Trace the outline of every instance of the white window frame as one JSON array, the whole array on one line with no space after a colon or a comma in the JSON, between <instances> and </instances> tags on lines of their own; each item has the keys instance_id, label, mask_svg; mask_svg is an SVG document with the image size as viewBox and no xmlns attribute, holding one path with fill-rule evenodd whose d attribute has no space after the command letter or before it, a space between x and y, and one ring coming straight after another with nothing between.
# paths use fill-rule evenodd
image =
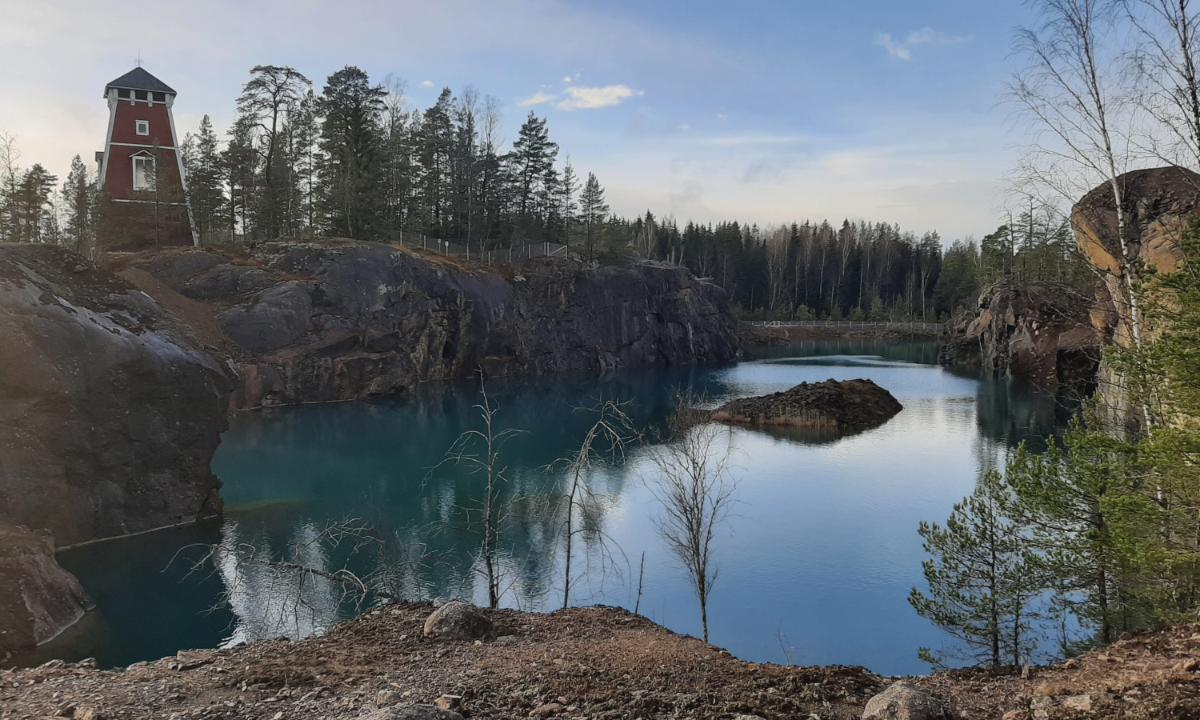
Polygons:
<instances>
[{"instance_id":1,"label":"white window frame","mask_svg":"<svg viewBox=\"0 0 1200 720\"><path fill-rule=\"evenodd\" d=\"M148 136L150 133L149 125L149 120L137 119L139 120L135 120L135 131L138 136Z\"/></svg>"},{"instance_id":2,"label":"white window frame","mask_svg":"<svg viewBox=\"0 0 1200 720\"><path fill-rule=\"evenodd\" d=\"M156 189L155 184L155 168L156 162L154 156L147 154L138 153L131 157L132 167L132 189L135 191L153 191ZM148 166L143 168L141 176L139 176L139 165Z\"/></svg>"}]
</instances>

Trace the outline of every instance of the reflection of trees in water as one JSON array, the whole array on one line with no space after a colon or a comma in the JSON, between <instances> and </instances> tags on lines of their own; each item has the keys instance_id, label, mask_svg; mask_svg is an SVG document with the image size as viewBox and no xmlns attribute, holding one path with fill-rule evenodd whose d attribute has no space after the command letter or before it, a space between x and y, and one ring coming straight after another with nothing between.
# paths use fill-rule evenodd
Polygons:
<instances>
[{"instance_id":1,"label":"reflection of trees in water","mask_svg":"<svg viewBox=\"0 0 1200 720\"><path fill-rule=\"evenodd\" d=\"M1055 396L1023 383L1002 378L985 378L980 380L977 395L977 423L982 435L994 441L1014 447L1025 441L1032 450L1040 451L1046 448L1045 442L1048 437L1056 436L1069 418L1079 407L1078 402L1063 401Z\"/></svg>"},{"instance_id":2,"label":"reflection of trees in water","mask_svg":"<svg viewBox=\"0 0 1200 720\"><path fill-rule=\"evenodd\" d=\"M929 341L897 342L881 342L878 338L865 337L808 340L751 350L752 355L759 359L806 356L861 355L878 356L886 360L932 365L938 364L939 343Z\"/></svg>"},{"instance_id":3,"label":"reflection of trees in water","mask_svg":"<svg viewBox=\"0 0 1200 720\"><path fill-rule=\"evenodd\" d=\"M227 645L258 639L283 636L296 639L322 631L338 620L341 593L332 581L289 565L282 565L275 561L281 557L296 565L331 572L325 550L320 541L320 531L310 522L299 523L294 526L287 553L276 557L270 548L246 536L236 520L225 524L222 538L213 555L213 561L224 582L226 600L235 617L235 624Z\"/></svg>"}]
</instances>

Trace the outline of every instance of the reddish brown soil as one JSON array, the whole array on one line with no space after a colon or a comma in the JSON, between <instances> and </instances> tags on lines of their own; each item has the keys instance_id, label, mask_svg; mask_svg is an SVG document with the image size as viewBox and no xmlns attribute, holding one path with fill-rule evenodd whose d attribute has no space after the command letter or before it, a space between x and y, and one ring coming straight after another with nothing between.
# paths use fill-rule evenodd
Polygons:
<instances>
[{"instance_id":1,"label":"reddish brown soil","mask_svg":"<svg viewBox=\"0 0 1200 720\"><path fill-rule=\"evenodd\" d=\"M564 718L729 718L742 713L766 718L858 719L868 698L889 682L859 667L797 668L746 663L694 639L677 635L621 610L593 608L537 616L502 610L491 613L503 638L483 643L420 640L421 626L432 607L422 604L390 607L342 625L325 636L298 642L270 641L223 651L196 651L123 670L99 671L86 665L49 664L40 668L0 672L0 718L91 717L106 720L133 718L258 718L270 719L357 718L378 708L410 703L429 704L443 694L462 696L457 710L469 718L522 718L548 703L562 704L551 715ZM1033 670L1029 677L973 671L942 674L917 681L956 706L964 718L1166 718L1200 718L1200 628L1185 627L1127 640L1057 667ZM1071 710L1085 700L1090 711Z\"/></svg>"}]
</instances>

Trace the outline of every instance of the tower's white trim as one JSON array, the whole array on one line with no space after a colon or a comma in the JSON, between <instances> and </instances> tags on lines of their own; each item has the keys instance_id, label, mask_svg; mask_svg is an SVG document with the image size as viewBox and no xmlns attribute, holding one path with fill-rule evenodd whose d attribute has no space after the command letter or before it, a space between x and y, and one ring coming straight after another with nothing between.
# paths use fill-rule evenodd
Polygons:
<instances>
[{"instance_id":1,"label":"tower's white trim","mask_svg":"<svg viewBox=\"0 0 1200 720\"><path fill-rule=\"evenodd\" d=\"M173 116L173 95L167 93L166 109L174 145L173 149L176 157L181 189L183 193L184 201L186 205L190 231L192 236L194 247L199 247L200 241L194 220L187 189L187 184L184 167L182 163L181 140L177 134Z\"/></svg>"},{"instance_id":2,"label":"tower's white trim","mask_svg":"<svg viewBox=\"0 0 1200 720\"><path fill-rule=\"evenodd\" d=\"M102 190L107 191L107 172L110 156L113 132L115 121L117 101L116 94L116 90L113 89L108 91L108 103L110 110L110 114L105 143L104 153L101 165L99 183Z\"/></svg>"}]
</instances>

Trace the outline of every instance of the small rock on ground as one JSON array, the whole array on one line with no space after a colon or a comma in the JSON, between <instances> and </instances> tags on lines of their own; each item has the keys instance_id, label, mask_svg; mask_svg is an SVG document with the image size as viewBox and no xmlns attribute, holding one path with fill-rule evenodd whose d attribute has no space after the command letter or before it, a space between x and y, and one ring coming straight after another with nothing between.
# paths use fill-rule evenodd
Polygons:
<instances>
[{"instance_id":1,"label":"small rock on ground","mask_svg":"<svg viewBox=\"0 0 1200 720\"><path fill-rule=\"evenodd\" d=\"M436 638L460 640L478 640L495 635L492 621L478 608L466 602L455 600L445 604L433 612L424 623L423 635L428 638Z\"/></svg>"},{"instance_id":2,"label":"small rock on ground","mask_svg":"<svg viewBox=\"0 0 1200 720\"><path fill-rule=\"evenodd\" d=\"M904 682L897 682L869 700L863 713L862 720L951 720L953 715L945 703L922 689Z\"/></svg>"}]
</instances>

